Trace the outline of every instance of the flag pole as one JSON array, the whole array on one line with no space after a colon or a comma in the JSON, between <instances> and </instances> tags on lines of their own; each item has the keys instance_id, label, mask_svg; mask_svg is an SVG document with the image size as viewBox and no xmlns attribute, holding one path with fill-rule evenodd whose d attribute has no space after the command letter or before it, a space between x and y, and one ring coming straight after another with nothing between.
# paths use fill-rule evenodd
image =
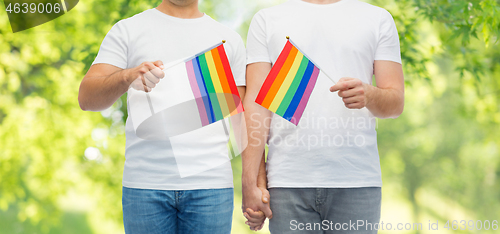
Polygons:
<instances>
[{"instance_id":1,"label":"flag pole","mask_svg":"<svg viewBox=\"0 0 500 234\"><path fill-rule=\"evenodd\" d=\"M329 76L324 72L322 73L330 80L334 83L335 86L336 82ZM288 35L287 37L286 35L286 39L297 48L298 48L293 42ZM315 67L317 67L321 70L319 71L323 70L315 63L309 58L307 58L317 66ZM303 52L304 56L306 55Z\"/></svg>"}]
</instances>

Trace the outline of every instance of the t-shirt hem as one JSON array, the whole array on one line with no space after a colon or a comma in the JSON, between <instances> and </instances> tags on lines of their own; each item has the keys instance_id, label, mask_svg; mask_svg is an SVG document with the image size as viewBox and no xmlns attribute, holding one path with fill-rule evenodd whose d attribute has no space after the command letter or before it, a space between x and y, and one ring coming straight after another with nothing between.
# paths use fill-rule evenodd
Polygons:
<instances>
[{"instance_id":1,"label":"t-shirt hem","mask_svg":"<svg viewBox=\"0 0 500 234\"><path fill-rule=\"evenodd\" d=\"M95 60L92 64L92 65L99 64L107 64L115 66L122 69L126 69L126 65L123 64L119 62L115 61L109 61L111 60L105 61Z\"/></svg>"},{"instance_id":2,"label":"t-shirt hem","mask_svg":"<svg viewBox=\"0 0 500 234\"><path fill-rule=\"evenodd\" d=\"M271 63L271 62L269 58L261 57L258 57L254 58L247 58L247 65L250 64L260 62L266 62Z\"/></svg>"},{"instance_id":3,"label":"t-shirt hem","mask_svg":"<svg viewBox=\"0 0 500 234\"><path fill-rule=\"evenodd\" d=\"M382 187L382 182L377 182L379 183L361 183L343 184L339 183L325 184L308 184L288 183L269 183L268 187L271 188L350 188L371 187Z\"/></svg>"},{"instance_id":4,"label":"t-shirt hem","mask_svg":"<svg viewBox=\"0 0 500 234\"><path fill-rule=\"evenodd\" d=\"M215 189L230 188L234 188L233 183L209 184L210 183L198 184L181 185L175 184L155 184L139 183L129 182L123 181L122 184L125 187L130 188L143 189L164 190L186 190L207 189Z\"/></svg>"},{"instance_id":5,"label":"t-shirt hem","mask_svg":"<svg viewBox=\"0 0 500 234\"><path fill-rule=\"evenodd\" d=\"M377 57L373 60L378 61L378 60L389 61L395 62L401 64L402 64L402 60L400 58L388 57Z\"/></svg>"}]
</instances>

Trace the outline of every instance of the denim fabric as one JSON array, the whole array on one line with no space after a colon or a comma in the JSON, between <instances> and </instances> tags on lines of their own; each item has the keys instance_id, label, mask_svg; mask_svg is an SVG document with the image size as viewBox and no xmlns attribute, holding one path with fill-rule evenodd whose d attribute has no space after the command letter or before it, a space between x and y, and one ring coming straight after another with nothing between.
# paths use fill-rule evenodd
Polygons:
<instances>
[{"instance_id":1,"label":"denim fabric","mask_svg":"<svg viewBox=\"0 0 500 234\"><path fill-rule=\"evenodd\" d=\"M126 234L217 234L229 234L231 231L233 208L233 188L217 189L185 190L160 190L138 189L123 187L122 194L123 216L125 231Z\"/></svg>"},{"instance_id":2,"label":"denim fabric","mask_svg":"<svg viewBox=\"0 0 500 234\"><path fill-rule=\"evenodd\" d=\"M269 228L272 234L299 233L307 233L328 234L333 233L354 234L376 234L380 220L381 200L381 187L366 187L364 188L270 188L270 207L273 213L273 217L269 222Z\"/></svg>"}]
</instances>

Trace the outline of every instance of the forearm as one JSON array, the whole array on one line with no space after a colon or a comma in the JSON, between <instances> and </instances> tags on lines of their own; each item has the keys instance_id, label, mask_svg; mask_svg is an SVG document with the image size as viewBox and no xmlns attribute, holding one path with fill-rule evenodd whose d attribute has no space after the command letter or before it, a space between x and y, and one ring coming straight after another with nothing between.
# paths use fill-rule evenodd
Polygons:
<instances>
[{"instance_id":1,"label":"forearm","mask_svg":"<svg viewBox=\"0 0 500 234\"><path fill-rule=\"evenodd\" d=\"M263 156L265 153L265 146L269 132L269 127L272 113L255 102L257 96L267 75L271 69L271 63L255 63L247 65L247 84L246 95L244 101L246 125L247 125L248 145L242 155L243 168L242 183L244 187L257 187L257 178L259 174L259 168L262 167Z\"/></svg>"},{"instance_id":2,"label":"forearm","mask_svg":"<svg viewBox=\"0 0 500 234\"><path fill-rule=\"evenodd\" d=\"M242 155L243 168L242 181L243 186L257 186L257 178L259 174L259 170L262 166L263 160L263 156L265 153L265 145L269 131L270 112L253 102L254 98L246 97L244 105L246 109L245 111L248 137L248 145ZM247 99L253 99L250 101Z\"/></svg>"},{"instance_id":3,"label":"forearm","mask_svg":"<svg viewBox=\"0 0 500 234\"><path fill-rule=\"evenodd\" d=\"M242 170L242 185L246 187L249 186L257 186L257 179L261 165L262 161L262 156L265 152L265 139L264 135L265 133L256 129L248 129L248 145L242 155L242 161L243 165Z\"/></svg>"},{"instance_id":4,"label":"forearm","mask_svg":"<svg viewBox=\"0 0 500 234\"><path fill-rule=\"evenodd\" d=\"M366 100L367 98L366 106L370 111L373 115L379 118L396 118L403 112L404 106L404 91L392 88L380 88L373 86L369 84L364 84L366 87Z\"/></svg>"},{"instance_id":5,"label":"forearm","mask_svg":"<svg viewBox=\"0 0 500 234\"><path fill-rule=\"evenodd\" d=\"M266 168L265 155L265 151L262 155L262 156L259 168L257 180L257 186L261 188L266 188L267 190L267 175Z\"/></svg>"},{"instance_id":6,"label":"forearm","mask_svg":"<svg viewBox=\"0 0 500 234\"><path fill-rule=\"evenodd\" d=\"M82 110L91 111L100 111L108 108L119 98L127 91L131 83L125 78L126 70L119 70L108 76L97 76L85 77L80 86L79 93L79 100L80 106Z\"/></svg>"}]
</instances>

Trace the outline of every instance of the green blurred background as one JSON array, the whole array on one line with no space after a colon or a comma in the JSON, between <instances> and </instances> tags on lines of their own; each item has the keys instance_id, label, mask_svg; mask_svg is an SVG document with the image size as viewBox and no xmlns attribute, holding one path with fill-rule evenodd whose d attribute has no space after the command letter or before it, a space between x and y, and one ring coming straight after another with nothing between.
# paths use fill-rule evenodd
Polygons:
<instances>
[{"instance_id":1,"label":"green blurred background","mask_svg":"<svg viewBox=\"0 0 500 234\"><path fill-rule=\"evenodd\" d=\"M100 113L82 112L77 101L79 83L93 60L106 33L117 21L158 5L162 0L84 0L64 16L38 27L12 34L3 3L0 10L0 233L107 233L123 233L121 206L121 182L124 159L124 122L127 116L124 96L111 108ZM496 0L365 0L392 12L399 30L406 83L405 111L398 119L379 120L377 129L384 185L383 190L382 221L393 223L423 223L423 231L383 231L379 233L497 233L493 231L459 231L442 229L447 220L483 220L500 220L500 133L500 16L500 3ZM202 11L239 32L244 40L252 16L260 9L284 2L284 0L202 0L200 6ZM235 191L235 204L233 233L250 233L241 214L241 156L233 160ZM439 231L428 231L428 222L439 222ZM267 223L262 233L268 233Z\"/></svg>"}]
</instances>

